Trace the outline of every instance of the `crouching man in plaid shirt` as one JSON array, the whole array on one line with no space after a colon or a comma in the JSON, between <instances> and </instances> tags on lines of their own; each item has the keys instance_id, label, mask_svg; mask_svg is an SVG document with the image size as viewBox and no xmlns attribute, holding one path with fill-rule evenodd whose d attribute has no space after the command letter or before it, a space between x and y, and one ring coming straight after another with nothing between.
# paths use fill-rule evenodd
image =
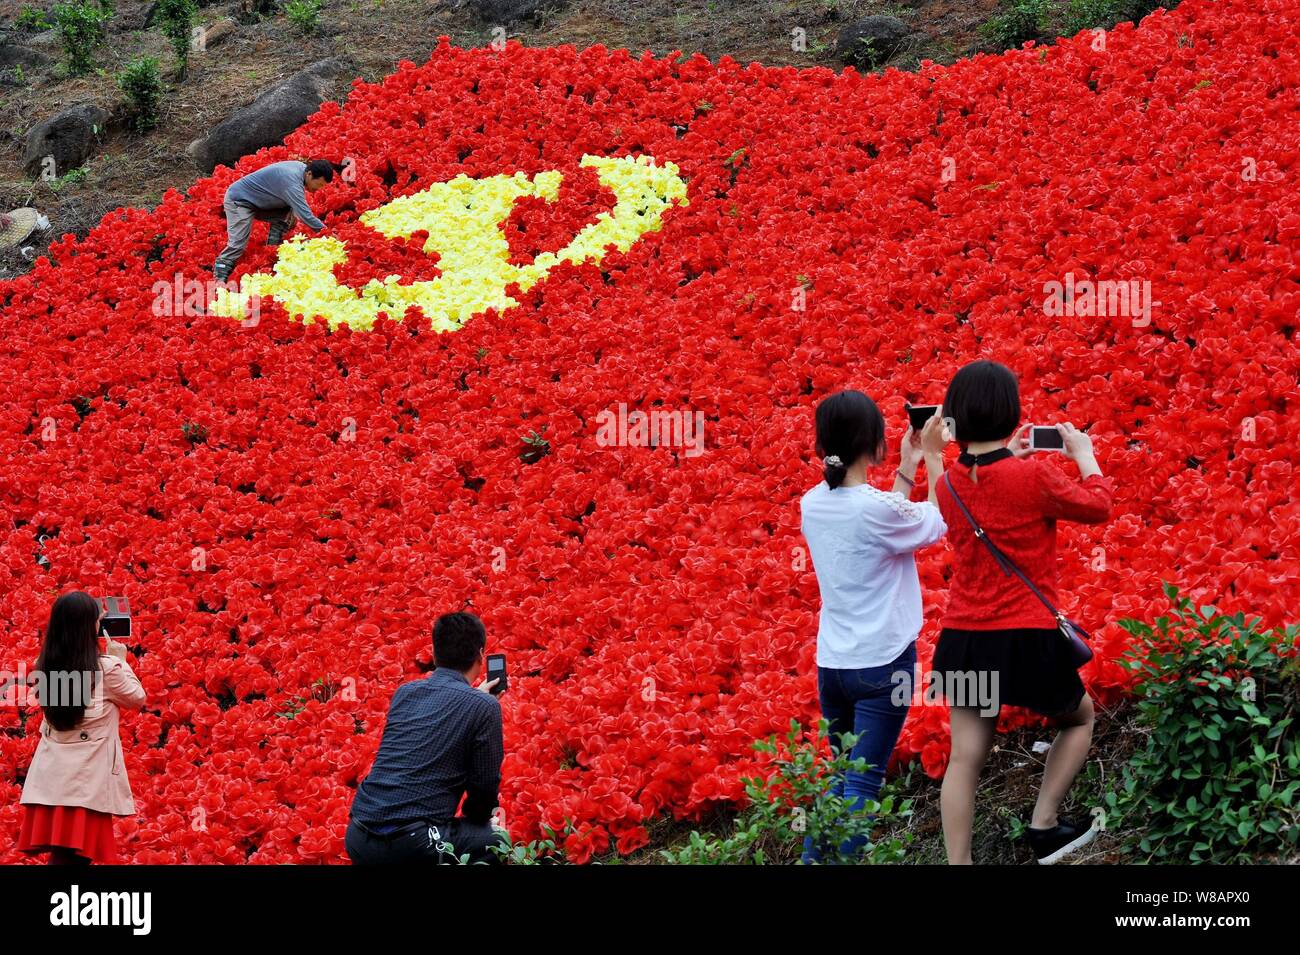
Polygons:
<instances>
[{"instance_id":1,"label":"crouching man in plaid shirt","mask_svg":"<svg viewBox=\"0 0 1300 955\"><path fill-rule=\"evenodd\" d=\"M467 855L470 862L499 862L491 846L506 846L506 834L492 825L492 812L497 806L503 750L501 706L491 692L497 681L473 686L485 665L486 632L483 623L471 613L451 613L438 618L433 631L435 670L426 678L406 683L393 695L379 750L369 775L358 785L344 844L353 864L452 863ZM464 796L460 817L455 814Z\"/></svg>"}]
</instances>

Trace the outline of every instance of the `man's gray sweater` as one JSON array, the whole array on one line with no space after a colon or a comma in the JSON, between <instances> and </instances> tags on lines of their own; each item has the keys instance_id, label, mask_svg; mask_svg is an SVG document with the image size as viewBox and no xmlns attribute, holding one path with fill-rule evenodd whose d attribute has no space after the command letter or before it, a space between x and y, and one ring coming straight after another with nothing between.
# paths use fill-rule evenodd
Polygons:
<instances>
[{"instance_id":1,"label":"man's gray sweater","mask_svg":"<svg viewBox=\"0 0 1300 955\"><path fill-rule=\"evenodd\" d=\"M264 210L290 208L298 220L314 231L321 231L325 226L312 212L307 202L304 181L305 163L297 161L283 161L270 164L239 179L230 185L225 194L225 201Z\"/></svg>"}]
</instances>

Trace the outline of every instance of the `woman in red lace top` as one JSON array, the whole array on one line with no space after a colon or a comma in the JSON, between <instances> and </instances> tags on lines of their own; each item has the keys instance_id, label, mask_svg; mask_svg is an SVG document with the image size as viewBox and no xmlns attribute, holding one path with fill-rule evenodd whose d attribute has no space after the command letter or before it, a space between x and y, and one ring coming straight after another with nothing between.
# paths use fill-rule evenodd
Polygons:
<instances>
[{"instance_id":1,"label":"woman in red lace top","mask_svg":"<svg viewBox=\"0 0 1300 955\"><path fill-rule=\"evenodd\" d=\"M1078 467L1079 480L1071 479L1045 455L1030 457L1025 428L1019 428L1021 414L1017 379L1008 368L990 361L978 361L961 369L950 384L942 411L963 451L956 466L947 471L953 487L939 484L938 499L954 552L954 571L943 626L931 666L950 701L951 753L940 800L949 862L969 865L975 791L994 736L999 710L1004 705L1027 707L1054 720L1059 729L1047 759L1044 777L1029 829L1029 840L1039 861L1048 865L1092 840L1088 825L1057 818L1058 808L1088 756L1093 726L1093 705L1080 680L1053 615L1018 576L1003 571L954 500L954 491L989 537L1053 604L1057 604L1056 523L1061 520L1100 524L1110 515L1112 482L1101 475L1088 435L1069 424L1060 424L1065 454Z\"/></svg>"}]
</instances>

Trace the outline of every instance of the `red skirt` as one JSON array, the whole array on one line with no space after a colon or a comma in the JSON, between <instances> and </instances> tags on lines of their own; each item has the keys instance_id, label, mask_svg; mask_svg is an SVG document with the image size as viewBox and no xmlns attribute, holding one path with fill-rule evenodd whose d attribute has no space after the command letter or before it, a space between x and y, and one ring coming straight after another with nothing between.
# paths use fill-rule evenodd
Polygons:
<instances>
[{"instance_id":1,"label":"red skirt","mask_svg":"<svg viewBox=\"0 0 1300 955\"><path fill-rule=\"evenodd\" d=\"M116 864L118 860L113 828L113 815L81 807L55 806L29 804L24 806L25 811L17 846L20 851L33 854L48 852L54 848L70 849L98 864Z\"/></svg>"}]
</instances>

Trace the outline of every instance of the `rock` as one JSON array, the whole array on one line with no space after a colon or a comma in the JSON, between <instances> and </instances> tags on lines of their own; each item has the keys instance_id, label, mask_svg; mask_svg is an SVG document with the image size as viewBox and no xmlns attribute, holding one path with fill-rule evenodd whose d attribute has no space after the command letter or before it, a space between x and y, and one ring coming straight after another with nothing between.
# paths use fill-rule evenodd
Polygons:
<instances>
[{"instance_id":1,"label":"rock","mask_svg":"<svg viewBox=\"0 0 1300 955\"><path fill-rule=\"evenodd\" d=\"M220 163L231 167L242 157L267 146L276 145L314 113L335 88L339 77L352 72L350 64L338 57L319 61L281 84L261 94L250 104L237 111L213 129L204 137L193 141L186 150L203 172L210 173Z\"/></svg>"},{"instance_id":2,"label":"rock","mask_svg":"<svg viewBox=\"0 0 1300 955\"><path fill-rule=\"evenodd\" d=\"M205 51L218 45L230 37L236 30L235 24L227 19L223 19L205 29L203 36L201 49Z\"/></svg>"},{"instance_id":3,"label":"rock","mask_svg":"<svg viewBox=\"0 0 1300 955\"><path fill-rule=\"evenodd\" d=\"M847 64L861 67L872 68L888 60L897 52L911 32L903 21L891 16L878 15L867 17L848 25L842 29L837 39L835 52L841 61Z\"/></svg>"},{"instance_id":4,"label":"rock","mask_svg":"<svg viewBox=\"0 0 1300 955\"><path fill-rule=\"evenodd\" d=\"M481 22L491 25L503 25L533 18L543 8L553 9L559 5L551 0L464 0L462 5L471 9Z\"/></svg>"},{"instance_id":5,"label":"rock","mask_svg":"<svg viewBox=\"0 0 1300 955\"><path fill-rule=\"evenodd\" d=\"M56 54L61 47L57 31L50 29L30 35L23 41L23 45L28 48L47 49Z\"/></svg>"},{"instance_id":6,"label":"rock","mask_svg":"<svg viewBox=\"0 0 1300 955\"><path fill-rule=\"evenodd\" d=\"M92 104L78 104L37 125L27 134L22 164L28 176L35 178L45 175L61 176L73 169L80 167L92 153L110 117L110 112ZM46 162L46 157L52 157L53 165L51 169Z\"/></svg>"},{"instance_id":7,"label":"rock","mask_svg":"<svg viewBox=\"0 0 1300 955\"><path fill-rule=\"evenodd\" d=\"M0 41L0 70L21 67L24 71L45 66L51 62L52 58L41 51L16 43L5 41Z\"/></svg>"}]
</instances>

